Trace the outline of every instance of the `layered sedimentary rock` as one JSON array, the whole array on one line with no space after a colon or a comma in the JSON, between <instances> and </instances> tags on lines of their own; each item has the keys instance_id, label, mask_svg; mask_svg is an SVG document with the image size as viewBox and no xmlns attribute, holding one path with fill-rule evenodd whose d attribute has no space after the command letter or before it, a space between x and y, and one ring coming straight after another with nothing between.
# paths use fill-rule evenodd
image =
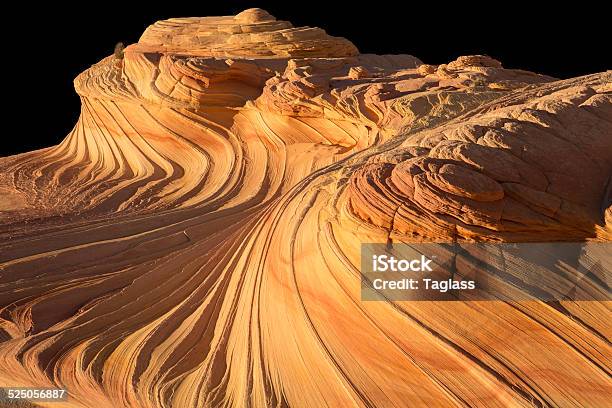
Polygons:
<instances>
[{"instance_id":1,"label":"layered sedimentary rock","mask_svg":"<svg viewBox=\"0 0 612 408\"><path fill-rule=\"evenodd\" d=\"M126 48L123 59L107 57L74 79L82 104L81 117L71 133L58 146L0 159L0 385L61 386L70 390L70 407L331 406L607 406L610 394L609 302L360 302L360 242L557 241L611 241L612 72L562 80L504 67L487 56L466 56L442 65L427 65L411 55L363 55L346 39L330 37L319 28L296 28L256 8L228 17L182 18L158 22L149 27L138 42Z\"/></svg>"}]
</instances>

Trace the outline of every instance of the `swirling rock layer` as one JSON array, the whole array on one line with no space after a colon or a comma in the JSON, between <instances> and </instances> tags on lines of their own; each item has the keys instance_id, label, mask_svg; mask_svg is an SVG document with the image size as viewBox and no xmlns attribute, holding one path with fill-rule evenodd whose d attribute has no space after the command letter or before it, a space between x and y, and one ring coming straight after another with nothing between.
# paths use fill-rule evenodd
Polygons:
<instances>
[{"instance_id":1,"label":"swirling rock layer","mask_svg":"<svg viewBox=\"0 0 612 408\"><path fill-rule=\"evenodd\" d=\"M106 58L74 79L82 104L81 116L73 130L60 145L0 160L0 385L62 386L70 391L69 407L366 406L609 407L610 381L609 302L360 302L360 242L611 240L612 216L610 201L612 158L612 72L564 80L506 68L486 56L467 56L437 67L407 55L381 56L360 54L350 42L313 28L295 28L257 8L229 17L183 18L154 23L121 59Z\"/></svg>"}]
</instances>

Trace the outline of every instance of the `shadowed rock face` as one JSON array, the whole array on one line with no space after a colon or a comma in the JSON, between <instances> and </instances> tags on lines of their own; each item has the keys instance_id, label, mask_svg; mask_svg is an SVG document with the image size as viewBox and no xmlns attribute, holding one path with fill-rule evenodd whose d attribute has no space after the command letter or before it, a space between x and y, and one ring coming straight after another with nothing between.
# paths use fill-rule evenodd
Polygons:
<instances>
[{"instance_id":1,"label":"shadowed rock face","mask_svg":"<svg viewBox=\"0 0 612 408\"><path fill-rule=\"evenodd\" d=\"M70 390L72 407L318 406L606 406L610 393L609 305L604 302L360 302L360 242L537 241L612 240L611 180L612 156L612 72L562 80L505 67L487 56L465 56L439 66L427 65L411 55L363 55L346 39L331 37L318 28L296 28L256 8L234 16L172 19L150 25L137 44L126 47L124 59L105 58L74 79L82 102L81 118L61 145L0 159L0 385L63 386Z\"/></svg>"}]
</instances>

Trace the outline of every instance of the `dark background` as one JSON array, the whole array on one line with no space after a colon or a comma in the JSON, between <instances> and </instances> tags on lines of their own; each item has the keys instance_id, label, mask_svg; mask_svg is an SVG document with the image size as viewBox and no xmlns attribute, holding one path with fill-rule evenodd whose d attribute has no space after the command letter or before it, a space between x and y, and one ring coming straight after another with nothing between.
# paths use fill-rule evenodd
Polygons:
<instances>
[{"instance_id":1,"label":"dark background","mask_svg":"<svg viewBox=\"0 0 612 408\"><path fill-rule=\"evenodd\" d=\"M324 28L329 34L348 38L364 53L408 53L430 64L446 63L461 55L472 54L487 54L499 60L508 68L520 68L561 78L566 78L611 69L610 34L603 6L593 6L584 1L567 4L559 1L551 7L519 2L482 4L464 1L449 4L439 1L371 1L364 4L358 0L350 2L332 1L286 0L282 2L262 1L222 1L215 2L202 1L189 5L176 1L167 1L164 6L142 3L82 2L67 9L57 6L39 6L31 2L11 3L11 11L4 10L2 24L4 80L5 129L0 139L0 157L57 144L67 135L77 120L80 103L71 83L75 76L113 51L114 46L119 40L127 44L136 42L145 28L156 20L174 17L220 15L231 15L250 7L264 8L279 19L291 21L295 26L309 25Z\"/></svg>"}]
</instances>

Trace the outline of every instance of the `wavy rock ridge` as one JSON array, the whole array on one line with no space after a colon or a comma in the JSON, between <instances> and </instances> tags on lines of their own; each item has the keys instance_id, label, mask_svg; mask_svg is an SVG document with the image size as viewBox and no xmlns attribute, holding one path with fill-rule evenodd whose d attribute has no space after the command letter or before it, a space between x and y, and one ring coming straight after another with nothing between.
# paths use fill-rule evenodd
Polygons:
<instances>
[{"instance_id":1,"label":"wavy rock ridge","mask_svg":"<svg viewBox=\"0 0 612 408\"><path fill-rule=\"evenodd\" d=\"M150 25L138 43L126 48L123 60L107 57L74 79L83 104L79 121L60 145L0 160L0 385L63 386L72 394L65 407L333 406L478 406L487 407L610 406L609 302L360 302L360 242L612 240L612 72L561 80L505 67L487 56L466 56L439 66L426 65L412 55L363 55L346 39L331 37L318 28L296 28L256 8L234 16L172 19Z\"/></svg>"}]
</instances>

